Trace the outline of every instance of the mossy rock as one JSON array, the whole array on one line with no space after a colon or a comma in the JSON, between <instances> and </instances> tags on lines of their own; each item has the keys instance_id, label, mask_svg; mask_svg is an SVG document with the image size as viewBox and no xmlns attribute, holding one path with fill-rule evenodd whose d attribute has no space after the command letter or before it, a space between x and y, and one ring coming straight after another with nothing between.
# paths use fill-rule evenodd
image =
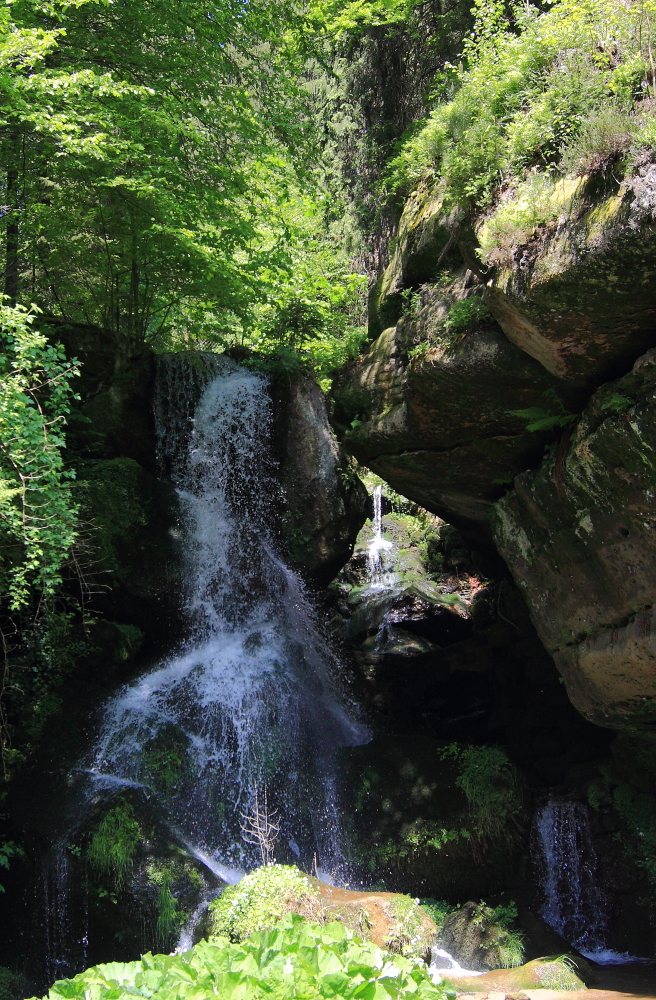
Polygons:
<instances>
[{"instance_id":1,"label":"mossy rock","mask_svg":"<svg viewBox=\"0 0 656 1000\"><path fill-rule=\"evenodd\" d=\"M222 895L210 905L210 935L228 937L237 943L254 932L271 929L289 912L322 924L337 920L366 940L407 957L422 959L427 957L437 936L437 927L429 915L410 896L381 892L354 891L328 885L305 874L295 867L271 864L259 868L244 877L238 884L224 889Z\"/></svg>"},{"instance_id":2,"label":"mossy rock","mask_svg":"<svg viewBox=\"0 0 656 1000\"><path fill-rule=\"evenodd\" d=\"M469 902L445 917L440 934L440 940L449 953L464 967L476 971L511 968L521 966L525 956L523 936L514 924L517 914L514 904L492 908L483 903Z\"/></svg>"},{"instance_id":3,"label":"mossy rock","mask_svg":"<svg viewBox=\"0 0 656 1000\"><path fill-rule=\"evenodd\" d=\"M517 968L492 971L476 977L458 976L445 977L444 982L453 988L459 994L470 992L498 991L507 994L537 988L569 992L587 989L585 979L589 981L591 976L590 969L583 960L567 955L560 955L536 959Z\"/></svg>"},{"instance_id":4,"label":"mossy rock","mask_svg":"<svg viewBox=\"0 0 656 1000\"><path fill-rule=\"evenodd\" d=\"M656 489L656 349L640 357L628 375L604 386L595 393L570 437L564 438L556 454L548 457L536 472L526 472L516 479L514 490L497 503L492 518L496 542L528 604L537 632L562 674L573 705L594 724L656 738L656 675L652 634L656 626L656 546L653 528L653 496Z\"/></svg>"}]
</instances>

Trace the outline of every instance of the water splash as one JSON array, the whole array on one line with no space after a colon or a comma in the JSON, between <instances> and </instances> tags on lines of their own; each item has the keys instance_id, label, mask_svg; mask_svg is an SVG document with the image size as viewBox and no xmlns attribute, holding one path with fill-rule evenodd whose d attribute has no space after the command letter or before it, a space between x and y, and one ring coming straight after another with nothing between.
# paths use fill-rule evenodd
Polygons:
<instances>
[{"instance_id":1,"label":"water splash","mask_svg":"<svg viewBox=\"0 0 656 1000\"><path fill-rule=\"evenodd\" d=\"M621 964L639 960L628 954L614 952L606 946L608 931L608 902L598 880L598 861L592 838L589 813L586 805L576 801L552 799L536 814L533 831L533 846L541 870L544 901L540 914L547 923L586 957L599 964Z\"/></svg>"},{"instance_id":2,"label":"water splash","mask_svg":"<svg viewBox=\"0 0 656 1000\"><path fill-rule=\"evenodd\" d=\"M431 960L429 966L429 971L435 982L439 983L444 978L450 976L479 976L483 974L482 972L463 969L454 957L444 949L436 945L431 948Z\"/></svg>"},{"instance_id":3,"label":"water splash","mask_svg":"<svg viewBox=\"0 0 656 1000\"><path fill-rule=\"evenodd\" d=\"M393 548L393 543L383 537L382 512L382 485L377 485L373 493L374 512L373 527L373 538L368 547L368 566L369 586L374 590L382 590L391 588L395 582L395 576L388 568L390 560L383 558L384 554L389 554Z\"/></svg>"},{"instance_id":4,"label":"water splash","mask_svg":"<svg viewBox=\"0 0 656 1000\"><path fill-rule=\"evenodd\" d=\"M336 870L343 863L334 762L337 748L362 743L369 737L338 693L336 662L318 630L300 580L277 555L269 527L275 514L277 488L270 460L271 405L264 377L243 370L228 358L214 359L211 378L190 417L189 398L200 394L197 375L178 363L166 363L160 374L155 407L160 468L167 471L178 492L183 515L185 559L185 612L189 637L180 652L122 691L107 704L99 737L88 764L95 792L110 785L142 786L154 793L172 828L207 865L233 870L251 867L257 858L241 837L242 815L252 811L255 787L264 784L281 820L281 843L295 843L302 863L311 864L315 853L325 869Z\"/></svg>"}]
</instances>

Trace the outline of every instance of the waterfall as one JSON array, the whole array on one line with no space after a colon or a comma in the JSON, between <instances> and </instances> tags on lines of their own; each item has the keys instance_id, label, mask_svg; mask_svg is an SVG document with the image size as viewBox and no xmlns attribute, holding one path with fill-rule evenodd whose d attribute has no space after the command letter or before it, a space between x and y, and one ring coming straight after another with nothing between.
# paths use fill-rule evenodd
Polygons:
<instances>
[{"instance_id":1,"label":"waterfall","mask_svg":"<svg viewBox=\"0 0 656 1000\"><path fill-rule=\"evenodd\" d=\"M337 688L337 665L317 628L300 579L279 557L271 533L278 497L270 455L271 404L264 377L246 371L227 358L215 358L210 379L191 416L188 396L198 393L197 377L185 387L186 368L167 366L160 376L155 408L160 468L167 470L180 498L184 532L186 642L175 655L117 694L106 706L101 731L88 764L95 794L140 786L155 794L180 842L228 881L259 861L258 851L242 838L244 818L253 812L256 791L266 786L268 799L281 825L278 852L309 867L315 859L327 870L337 871L343 863L335 772L335 751L367 741L368 734L352 716Z\"/></svg>"},{"instance_id":2,"label":"waterfall","mask_svg":"<svg viewBox=\"0 0 656 1000\"><path fill-rule=\"evenodd\" d=\"M619 964L636 960L629 955L616 953L607 947L608 924L607 920L608 904L598 878L598 861L593 842L588 807L577 801L552 799L536 813L533 830L533 851L540 870L544 901L540 913L544 920L583 955L599 964Z\"/></svg>"},{"instance_id":3,"label":"waterfall","mask_svg":"<svg viewBox=\"0 0 656 1000\"><path fill-rule=\"evenodd\" d=\"M368 547L368 563L369 585L372 589L379 590L388 589L394 585L394 574L386 571L386 566L383 557L383 553L389 553L393 547L392 543L383 537L382 514L382 485L377 485L373 493L374 510L373 529L373 538Z\"/></svg>"}]
</instances>

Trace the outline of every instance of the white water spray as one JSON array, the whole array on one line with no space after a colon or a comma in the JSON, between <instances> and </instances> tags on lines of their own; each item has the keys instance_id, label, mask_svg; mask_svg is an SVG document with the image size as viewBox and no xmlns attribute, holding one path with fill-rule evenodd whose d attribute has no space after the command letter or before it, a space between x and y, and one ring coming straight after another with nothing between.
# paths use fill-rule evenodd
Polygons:
<instances>
[{"instance_id":1,"label":"white water spray","mask_svg":"<svg viewBox=\"0 0 656 1000\"><path fill-rule=\"evenodd\" d=\"M164 369L156 403L159 458L176 487L183 512L186 592L185 607L189 638L181 651L123 690L106 706L102 729L88 765L96 792L111 785L147 786L154 794L170 827L193 854L228 881L257 861L241 836L242 814L252 811L255 789L264 785L282 823L280 844L294 844L303 863L310 864L315 853L325 869L336 870L341 864L339 807L335 788L334 761L337 748L363 743L369 735L351 716L336 688L336 663L316 627L299 578L278 558L268 526L275 514L276 486L269 460L270 400L264 378L240 368L228 358L215 358L212 377L190 418L189 366Z\"/></svg>"},{"instance_id":2,"label":"white water spray","mask_svg":"<svg viewBox=\"0 0 656 1000\"><path fill-rule=\"evenodd\" d=\"M588 809L582 802L552 799L537 813L534 825L533 836L541 869L544 901L540 914L547 923L585 956L599 964L621 964L638 960L627 954L614 952L606 946L607 934L607 902L598 881L598 862L592 838Z\"/></svg>"},{"instance_id":3,"label":"white water spray","mask_svg":"<svg viewBox=\"0 0 656 1000\"><path fill-rule=\"evenodd\" d=\"M387 571L387 564L389 560L384 558L384 554L389 554L393 548L393 543L383 537L382 512L382 486L377 485L373 493L374 512L373 527L373 538L368 547L368 556L369 586L375 590L389 589L394 583L394 574Z\"/></svg>"}]
</instances>

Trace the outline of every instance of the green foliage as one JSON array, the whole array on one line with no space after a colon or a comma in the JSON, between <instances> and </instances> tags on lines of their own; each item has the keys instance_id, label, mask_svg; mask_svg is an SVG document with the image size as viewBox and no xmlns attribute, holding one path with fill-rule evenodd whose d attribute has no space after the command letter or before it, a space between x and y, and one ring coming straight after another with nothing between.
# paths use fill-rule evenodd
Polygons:
<instances>
[{"instance_id":1,"label":"green foliage","mask_svg":"<svg viewBox=\"0 0 656 1000\"><path fill-rule=\"evenodd\" d=\"M464 51L466 62L456 73L457 92L437 106L422 129L408 140L392 166L393 183L408 188L430 169L445 179L448 200L466 207L488 205L504 182L521 180L529 168L546 169L562 161L565 168L577 172L605 170L635 142L648 146L654 131L649 106L640 104L654 84L650 79L656 21L652 1L622 6L611 0L557 0L546 10L529 4L512 8L513 23L508 22L508 8L502 3L478 2L475 28Z\"/></svg>"},{"instance_id":2,"label":"green foliage","mask_svg":"<svg viewBox=\"0 0 656 1000\"><path fill-rule=\"evenodd\" d=\"M476 837L484 840L489 837L497 837L504 833L508 837L512 836L510 821L516 824L522 807L521 796L516 771L504 750L493 746L461 746L452 744L439 752L443 758L453 757L458 761L459 773L455 783L464 791L469 804L472 821L472 833Z\"/></svg>"},{"instance_id":3,"label":"green foliage","mask_svg":"<svg viewBox=\"0 0 656 1000\"><path fill-rule=\"evenodd\" d=\"M129 803L122 801L104 815L90 841L87 853L90 863L101 872L111 876L116 886L121 887L133 865L133 860L142 838L141 830L133 809Z\"/></svg>"},{"instance_id":4,"label":"green foliage","mask_svg":"<svg viewBox=\"0 0 656 1000\"><path fill-rule=\"evenodd\" d=\"M472 918L473 923L481 926L487 932L485 942L481 945L486 952L494 952L493 961L501 968L513 968L521 966L524 961L524 936L514 926L517 916L516 905L512 901L508 904L493 908L482 902L477 906Z\"/></svg>"},{"instance_id":5,"label":"green foliage","mask_svg":"<svg viewBox=\"0 0 656 1000\"><path fill-rule=\"evenodd\" d=\"M13 972L5 967L0 967L0 1000L22 1000L25 994L27 987L27 983L24 976Z\"/></svg>"},{"instance_id":6,"label":"green foliage","mask_svg":"<svg viewBox=\"0 0 656 1000\"><path fill-rule=\"evenodd\" d=\"M269 930L287 912L291 904L307 903L311 906L318 898L317 891L302 872L297 867L273 864L262 866L244 877L237 885L225 888L219 898L210 905L212 934L226 936L235 941L241 941L255 931Z\"/></svg>"},{"instance_id":7,"label":"green foliage","mask_svg":"<svg viewBox=\"0 0 656 1000\"><path fill-rule=\"evenodd\" d=\"M490 318L490 313L483 299L478 296L473 296L455 303L450 307L445 326L447 333L462 333L474 329L479 323Z\"/></svg>"},{"instance_id":8,"label":"green foliage","mask_svg":"<svg viewBox=\"0 0 656 1000\"><path fill-rule=\"evenodd\" d=\"M284 154L292 144L299 162L305 145L303 101L296 83L298 15L270 0L246 7L161 0L145 5L135 0L117 6L100 2L53 2L46 10L35 0L19 0L4 17L6 124L2 152L10 208L21 206L17 230L14 210L4 214L8 255L18 254L19 285L28 285L31 298L68 319L95 322L112 332L121 351L129 353L142 341L158 338L173 320L213 311L216 326L229 315L244 315L266 295L261 276L289 266L285 221L280 210L292 173ZM267 203L266 214L253 206Z\"/></svg>"},{"instance_id":9,"label":"green foliage","mask_svg":"<svg viewBox=\"0 0 656 1000\"><path fill-rule=\"evenodd\" d=\"M625 412L635 404L636 401L619 393L613 393L610 398L605 401L601 404L601 411L610 410L618 415Z\"/></svg>"},{"instance_id":10,"label":"green foliage","mask_svg":"<svg viewBox=\"0 0 656 1000\"><path fill-rule=\"evenodd\" d=\"M137 962L100 965L54 985L49 992L47 1000L120 1000L136 995L152 1000L167 1000L174 996L182 1000L200 1000L204 997L218 996L225 1000L287 1000L291 997L342 1000L445 1000L455 994L433 984L426 968L400 956L393 956L370 943L364 944L338 922L321 926L309 923L295 915L285 919L273 930L253 935L239 945L222 938L200 943L186 953L179 955L145 955Z\"/></svg>"},{"instance_id":11,"label":"green foliage","mask_svg":"<svg viewBox=\"0 0 656 1000\"><path fill-rule=\"evenodd\" d=\"M170 945L179 932L180 927L184 920L184 915L178 908L178 903L172 891L173 875L176 865L152 862L148 867L148 880L159 889L156 905L157 918L156 927L159 942L165 947Z\"/></svg>"},{"instance_id":12,"label":"green foliage","mask_svg":"<svg viewBox=\"0 0 656 1000\"><path fill-rule=\"evenodd\" d=\"M3 304L0 308L0 505L0 570L4 592L9 594L10 607L15 610L28 603L32 586L47 597L53 596L61 581L61 567L76 536L76 510L71 497L70 480L74 474L65 468L62 453L65 444L64 427L72 396L70 382L77 369L75 362L67 362L61 347L48 344L45 337L33 328L34 314Z\"/></svg>"},{"instance_id":13,"label":"green foliage","mask_svg":"<svg viewBox=\"0 0 656 1000\"><path fill-rule=\"evenodd\" d=\"M435 941L435 935L431 930L427 930L423 924L421 909L413 898L399 893L391 899L389 905L391 915L394 917L396 926L390 933L386 942L387 947L392 951L408 958L423 959L430 953L430 949Z\"/></svg>"},{"instance_id":14,"label":"green foliage","mask_svg":"<svg viewBox=\"0 0 656 1000\"><path fill-rule=\"evenodd\" d=\"M428 914L435 923L439 932L445 919L456 907L449 903L443 900L438 900L432 897L428 897L420 900L421 908Z\"/></svg>"},{"instance_id":15,"label":"green foliage","mask_svg":"<svg viewBox=\"0 0 656 1000\"><path fill-rule=\"evenodd\" d=\"M5 841L0 844L0 868L8 869L9 867L11 858L19 858L24 857L24 853L22 849L12 841ZM5 892L4 887L0 884L0 893Z\"/></svg>"},{"instance_id":16,"label":"green foliage","mask_svg":"<svg viewBox=\"0 0 656 1000\"><path fill-rule=\"evenodd\" d=\"M577 415L569 413L556 393L554 389L548 389L543 394L549 405L549 408L535 407L519 410L507 411L509 414L529 421L525 429L530 432L545 432L569 426L577 419Z\"/></svg>"}]
</instances>

